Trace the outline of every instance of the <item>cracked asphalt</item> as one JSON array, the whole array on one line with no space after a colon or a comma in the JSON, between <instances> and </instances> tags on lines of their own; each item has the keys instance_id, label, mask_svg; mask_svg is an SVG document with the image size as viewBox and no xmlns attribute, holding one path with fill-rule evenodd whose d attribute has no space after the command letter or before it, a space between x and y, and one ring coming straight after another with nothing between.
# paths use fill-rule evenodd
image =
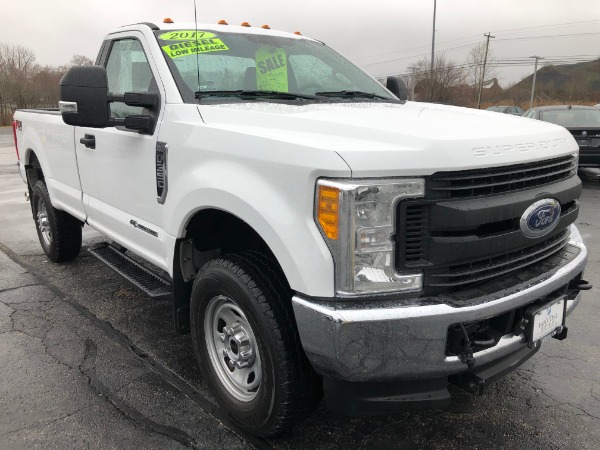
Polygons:
<instances>
[{"instance_id":1,"label":"cracked asphalt","mask_svg":"<svg viewBox=\"0 0 600 450\"><path fill-rule=\"evenodd\" d=\"M600 181L585 180L578 224L591 252L586 278L595 285L568 320L569 336L565 341L545 340L541 350L520 368L489 387L485 394L479 398L452 388L453 404L448 410L415 412L395 415L347 418L328 411L323 405L308 419L296 425L291 433L273 440L259 440L238 431L221 415L198 372L189 336L179 336L173 331L170 302L149 299L85 251L88 246L104 239L97 232L84 228L84 249L72 263L52 264L45 258L37 239L29 205L24 199L25 186L16 171L11 129L0 129L0 449L15 449L36 447L70 449L131 447L153 449L199 448L358 449L374 448L491 449L600 449L600 331L597 301L600 290Z\"/></svg>"}]
</instances>

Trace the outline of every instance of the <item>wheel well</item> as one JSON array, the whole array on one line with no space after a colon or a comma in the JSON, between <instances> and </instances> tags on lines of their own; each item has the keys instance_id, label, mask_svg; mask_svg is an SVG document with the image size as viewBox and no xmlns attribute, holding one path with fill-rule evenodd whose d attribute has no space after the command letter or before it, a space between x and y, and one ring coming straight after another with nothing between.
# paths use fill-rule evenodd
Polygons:
<instances>
[{"instance_id":1,"label":"wheel well","mask_svg":"<svg viewBox=\"0 0 600 450\"><path fill-rule=\"evenodd\" d=\"M268 246L255 230L242 220L235 216L227 212L215 209L201 210L193 216L186 227L186 238L194 240L194 245L197 250L202 252L219 249L224 254L246 250L260 250L272 257L274 256Z\"/></svg>"},{"instance_id":2,"label":"wheel well","mask_svg":"<svg viewBox=\"0 0 600 450\"><path fill-rule=\"evenodd\" d=\"M173 300L175 327L177 332L183 334L189 332L189 308L193 277L206 261L221 255L251 250L259 251L267 256L274 264L273 268L281 272L285 276L275 256L267 244L253 228L241 219L230 213L215 209L207 209L198 212L190 219L185 229L185 236L176 241L173 265Z\"/></svg>"},{"instance_id":3,"label":"wheel well","mask_svg":"<svg viewBox=\"0 0 600 450\"><path fill-rule=\"evenodd\" d=\"M30 149L29 158L28 157L29 163L25 166L30 188L32 188L39 180L44 181L44 175L38 158L34 151Z\"/></svg>"}]
</instances>

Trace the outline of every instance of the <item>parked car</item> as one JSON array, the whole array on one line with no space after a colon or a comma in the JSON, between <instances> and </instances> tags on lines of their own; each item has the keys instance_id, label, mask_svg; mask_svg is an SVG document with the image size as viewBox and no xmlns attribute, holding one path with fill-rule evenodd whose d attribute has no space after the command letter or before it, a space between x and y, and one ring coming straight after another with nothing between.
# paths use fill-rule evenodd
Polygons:
<instances>
[{"instance_id":1,"label":"parked car","mask_svg":"<svg viewBox=\"0 0 600 450\"><path fill-rule=\"evenodd\" d=\"M520 107L516 106L504 106L496 105L498 106L493 106L489 107L485 110L490 111L491 111L520 116L522 115L524 111Z\"/></svg>"},{"instance_id":2,"label":"parked car","mask_svg":"<svg viewBox=\"0 0 600 450\"><path fill-rule=\"evenodd\" d=\"M387 88L319 41L295 34L242 26L144 23L117 28L105 37L96 66L75 66L62 78L60 110L17 110L13 125L20 172L30 194L32 211L41 245L50 260L57 262L76 258L81 248L84 222L105 235L112 243L95 244L89 251L152 296L172 300L175 330L190 334L202 375L222 411L241 428L267 437L290 428L296 419L318 405L323 391L328 407L349 414L449 406L449 381L475 394L537 353L546 337L567 338L568 317L590 285L582 279L588 252L576 225L581 191L574 138L561 126L450 106L406 102L400 83L386 82ZM143 266L128 256L133 253L149 262Z\"/></svg>"},{"instance_id":3,"label":"parked car","mask_svg":"<svg viewBox=\"0 0 600 450\"><path fill-rule=\"evenodd\" d=\"M580 150L579 157L579 167L583 168L587 167L600 168L600 109L591 106L563 105L545 106L530 109L524 113L524 117L532 118L560 125L569 130L577 142Z\"/></svg>"}]
</instances>

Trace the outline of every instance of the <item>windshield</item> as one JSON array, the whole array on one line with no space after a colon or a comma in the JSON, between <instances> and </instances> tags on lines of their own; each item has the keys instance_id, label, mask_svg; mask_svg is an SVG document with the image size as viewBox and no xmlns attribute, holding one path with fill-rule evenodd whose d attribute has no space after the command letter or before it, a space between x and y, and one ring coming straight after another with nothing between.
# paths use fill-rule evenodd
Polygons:
<instances>
[{"instance_id":1,"label":"windshield","mask_svg":"<svg viewBox=\"0 0 600 450\"><path fill-rule=\"evenodd\" d=\"M270 101L274 99L286 100L345 101L398 101L377 82L353 64L322 43L302 38L291 38L274 36L194 30L180 30L168 31L162 30L155 33L185 102L248 101L259 99Z\"/></svg>"},{"instance_id":2,"label":"windshield","mask_svg":"<svg viewBox=\"0 0 600 450\"><path fill-rule=\"evenodd\" d=\"M562 109L560 110L549 110L541 112L541 120L549 122L566 127L600 127L600 110L588 109Z\"/></svg>"}]
</instances>

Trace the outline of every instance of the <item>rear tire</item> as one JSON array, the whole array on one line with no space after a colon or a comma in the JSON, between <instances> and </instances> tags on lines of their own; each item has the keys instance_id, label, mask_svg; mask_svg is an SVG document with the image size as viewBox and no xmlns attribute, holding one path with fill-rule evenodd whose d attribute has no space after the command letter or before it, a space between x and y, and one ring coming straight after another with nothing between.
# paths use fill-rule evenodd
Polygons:
<instances>
[{"instance_id":1,"label":"rear tire","mask_svg":"<svg viewBox=\"0 0 600 450\"><path fill-rule=\"evenodd\" d=\"M62 262L72 260L79 254L82 243L82 223L66 212L55 209L52 205L47 188L44 182L40 180L33 187L31 201L32 209L37 232L40 243L47 257L54 262Z\"/></svg>"},{"instance_id":2,"label":"rear tire","mask_svg":"<svg viewBox=\"0 0 600 450\"><path fill-rule=\"evenodd\" d=\"M291 290L274 262L260 252L247 252L210 260L199 272L194 283L191 299L191 329L195 352L202 374L221 409L241 428L253 434L266 437L278 434L291 428L295 419L301 417L318 405L322 395L321 381L308 362L300 343L291 305Z\"/></svg>"}]
</instances>

